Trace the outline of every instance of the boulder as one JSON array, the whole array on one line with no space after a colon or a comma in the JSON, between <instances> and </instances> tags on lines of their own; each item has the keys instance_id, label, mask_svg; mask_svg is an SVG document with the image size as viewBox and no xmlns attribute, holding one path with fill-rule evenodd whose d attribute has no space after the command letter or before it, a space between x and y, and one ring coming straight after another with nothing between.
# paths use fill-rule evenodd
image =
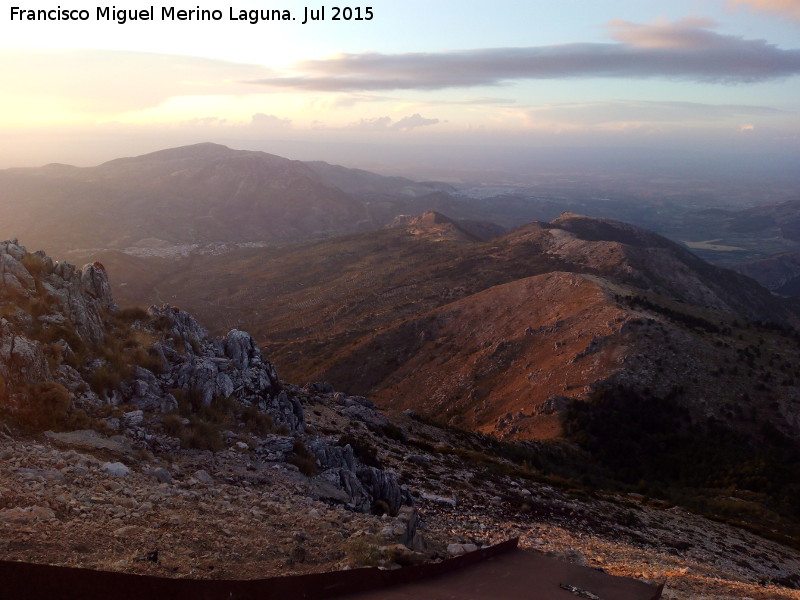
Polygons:
<instances>
[{"instance_id":1,"label":"boulder","mask_svg":"<svg viewBox=\"0 0 800 600\"><path fill-rule=\"evenodd\" d=\"M101 465L101 470L113 476L122 477L129 476L130 470L127 466L120 462L106 462Z\"/></svg>"}]
</instances>

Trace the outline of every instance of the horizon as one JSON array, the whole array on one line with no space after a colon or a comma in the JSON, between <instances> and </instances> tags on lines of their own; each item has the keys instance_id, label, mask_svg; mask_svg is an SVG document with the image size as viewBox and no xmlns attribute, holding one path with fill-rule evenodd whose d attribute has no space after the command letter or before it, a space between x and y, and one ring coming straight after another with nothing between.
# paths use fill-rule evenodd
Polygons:
<instances>
[{"instance_id":1,"label":"horizon","mask_svg":"<svg viewBox=\"0 0 800 600\"><path fill-rule=\"evenodd\" d=\"M207 141L304 160L319 160L364 168L413 170L415 163L446 169L463 156L469 165L480 152L527 157L578 147L601 158L610 153L640 155L652 153L651 162L674 161L687 154L714 162L728 156L733 173L751 161L775 173L774 157L785 155L788 169L800 145L800 50L797 43L800 9L782 0L713 0L637 3L619 0L588 5L574 1L553 7L539 1L522 6L508 0L499 2L460 3L387 2L374 8L370 21L326 21L301 25L304 6L286 4L298 21L265 21L254 25L229 20L226 7L213 1L200 8L222 10L219 21L162 21L155 5L155 20L119 23L94 19L97 7L82 1L69 8L86 8L91 19L80 22L21 21L3 13L0 72L10 84L0 94L0 168L37 166L55 162L89 167L115 158ZM531 167L522 160L518 172Z\"/></svg>"}]
</instances>

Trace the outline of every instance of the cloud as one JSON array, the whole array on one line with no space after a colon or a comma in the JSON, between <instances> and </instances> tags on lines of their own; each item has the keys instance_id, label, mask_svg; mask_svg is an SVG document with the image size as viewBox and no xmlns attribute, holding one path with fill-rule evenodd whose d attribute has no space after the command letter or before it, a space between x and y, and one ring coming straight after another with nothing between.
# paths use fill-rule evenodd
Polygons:
<instances>
[{"instance_id":1,"label":"cloud","mask_svg":"<svg viewBox=\"0 0 800 600\"><path fill-rule=\"evenodd\" d=\"M228 123L228 119L221 119L215 116L209 116L207 117L202 117L194 118L182 121L178 124L179 126L196 127L212 127L224 125Z\"/></svg>"},{"instance_id":2,"label":"cloud","mask_svg":"<svg viewBox=\"0 0 800 600\"><path fill-rule=\"evenodd\" d=\"M126 51L66 49L52 50L16 49L0 49L0 79L14 84L6 92L12 91L19 98L52 99L59 110L83 111L95 114L104 114L145 109L158 105L172 97L247 93L253 89L240 83L242 79L272 75L273 71L267 67L206 58Z\"/></svg>"},{"instance_id":3,"label":"cloud","mask_svg":"<svg viewBox=\"0 0 800 600\"><path fill-rule=\"evenodd\" d=\"M338 97L333 101L331 105L336 108L349 108L364 103L384 102L392 100L391 98L384 95L364 94L347 94Z\"/></svg>"},{"instance_id":4,"label":"cloud","mask_svg":"<svg viewBox=\"0 0 800 600\"><path fill-rule=\"evenodd\" d=\"M276 87L320 91L372 91L406 89L433 90L456 87L495 86L518 80L590 77L645 78L657 77L711 83L744 83L761 81L800 74L800 49L784 50L763 40L751 40L715 32L711 21L692 18L673 22L662 22L642 25L619 20L609 23L612 43L578 43L535 47L479 49L434 53L383 54L377 53L343 54L327 59L302 61L294 65L295 74L249 80L248 83Z\"/></svg>"},{"instance_id":5,"label":"cloud","mask_svg":"<svg viewBox=\"0 0 800 600\"><path fill-rule=\"evenodd\" d=\"M343 129L351 131L409 131L416 128L438 124L441 120L434 118L424 118L418 113L403 118L395 122L391 117L387 116L365 119L349 125Z\"/></svg>"},{"instance_id":6,"label":"cloud","mask_svg":"<svg viewBox=\"0 0 800 600\"><path fill-rule=\"evenodd\" d=\"M784 15L794 20L800 21L800 3L796 0L729 0L729 3L734 6L744 6L756 11L767 12Z\"/></svg>"},{"instance_id":7,"label":"cloud","mask_svg":"<svg viewBox=\"0 0 800 600\"><path fill-rule=\"evenodd\" d=\"M391 129L405 131L420 127L438 124L440 120L435 118L431 119L422 117L418 112L412 115L404 118L392 124Z\"/></svg>"},{"instance_id":8,"label":"cloud","mask_svg":"<svg viewBox=\"0 0 800 600\"><path fill-rule=\"evenodd\" d=\"M251 116L251 125L259 129L267 129L274 130L278 129L283 130L288 129L292 127L292 121L289 119L283 119L271 114L257 113Z\"/></svg>"},{"instance_id":9,"label":"cloud","mask_svg":"<svg viewBox=\"0 0 800 600\"><path fill-rule=\"evenodd\" d=\"M389 127L392 121L392 119L388 116L373 118L363 119L346 127L346 129L357 131L386 131Z\"/></svg>"}]
</instances>

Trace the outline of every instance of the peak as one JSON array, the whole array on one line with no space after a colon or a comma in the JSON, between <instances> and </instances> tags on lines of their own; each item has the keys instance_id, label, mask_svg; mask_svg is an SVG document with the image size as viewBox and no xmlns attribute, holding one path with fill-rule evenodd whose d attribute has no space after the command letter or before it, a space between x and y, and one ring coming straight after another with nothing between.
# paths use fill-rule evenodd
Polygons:
<instances>
[{"instance_id":1,"label":"peak","mask_svg":"<svg viewBox=\"0 0 800 600\"><path fill-rule=\"evenodd\" d=\"M428 225L450 224L457 226L456 222L452 219L443 214L436 211L427 211L418 218L418 223Z\"/></svg>"},{"instance_id":2,"label":"peak","mask_svg":"<svg viewBox=\"0 0 800 600\"><path fill-rule=\"evenodd\" d=\"M643 247L669 247L680 248L676 244L657 234L637 226L614 220L583 215L570 212L565 212L551 222L552 226L572 233L582 240L592 242L604 241L621 243L628 246Z\"/></svg>"},{"instance_id":3,"label":"peak","mask_svg":"<svg viewBox=\"0 0 800 600\"><path fill-rule=\"evenodd\" d=\"M434 241L480 241L480 237L470 232L457 222L449 217L436 211L427 211L418 216L400 215L391 222L389 227L404 227L409 234Z\"/></svg>"},{"instance_id":4,"label":"peak","mask_svg":"<svg viewBox=\"0 0 800 600\"><path fill-rule=\"evenodd\" d=\"M553 224L557 224L561 222L565 222L574 219L591 219L591 217L570 211L566 211L562 213L556 218L552 222Z\"/></svg>"},{"instance_id":5,"label":"peak","mask_svg":"<svg viewBox=\"0 0 800 600\"><path fill-rule=\"evenodd\" d=\"M203 158L225 154L234 151L226 146L218 144L206 142L197 144L165 149L137 156L117 159L104 163L106 165L119 164L125 162L136 162L149 161L154 159L159 160Z\"/></svg>"}]
</instances>

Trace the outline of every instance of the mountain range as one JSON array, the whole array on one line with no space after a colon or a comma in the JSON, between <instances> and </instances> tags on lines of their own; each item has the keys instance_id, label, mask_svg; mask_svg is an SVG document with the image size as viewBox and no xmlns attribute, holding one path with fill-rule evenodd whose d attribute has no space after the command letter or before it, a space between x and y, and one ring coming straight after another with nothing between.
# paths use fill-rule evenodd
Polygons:
<instances>
[{"instance_id":1,"label":"mountain range","mask_svg":"<svg viewBox=\"0 0 800 600\"><path fill-rule=\"evenodd\" d=\"M628 222L568 212L508 229L483 218L492 212L442 184L383 177L367 172L202 144L79 169L62 165L0 171L3 232L18 229L33 242L90 261L83 269L27 249L13 238L0 245L0 414L9 440L51 429L115 434L151 453L191 466L195 451L255 473L273 463L293 465L306 479L280 479L287 490L309 485L311 497L363 514L374 512L396 517L414 501L404 482L425 489L431 503L451 505L441 486L468 487L483 476L504 487L516 477L540 477L560 485L643 493L736 520L791 545L800 540L800 311L795 301L775 295L745 274L707 263L683 245ZM792 237L792 206L763 208L787 238ZM403 533L404 556L421 548ZM405 462L421 467L416 475L399 468ZM245 469L236 452L254 456ZM759 230L755 208L748 219ZM468 481L456 473L469 467ZM384 465L396 464L403 478Z\"/></svg>"},{"instance_id":2,"label":"mountain range","mask_svg":"<svg viewBox=\"0 0 800 600\"><path fill-rule=\"evenodd\" d=\"M0 172L0 204L5 215L0 235L25 237L29 245L64 251L86 248L146 248L222 242L240 244L305 239L380 226L418 204L427 205L451 201L439 185L427 185L400 178L388 178L318 162L303 163L260 152L238 151L214 144L198 145L165 150L137 157L113 160L96 167L81 168L55 164L33 169L8 169Z\"/></svg>"}]
</instances>

